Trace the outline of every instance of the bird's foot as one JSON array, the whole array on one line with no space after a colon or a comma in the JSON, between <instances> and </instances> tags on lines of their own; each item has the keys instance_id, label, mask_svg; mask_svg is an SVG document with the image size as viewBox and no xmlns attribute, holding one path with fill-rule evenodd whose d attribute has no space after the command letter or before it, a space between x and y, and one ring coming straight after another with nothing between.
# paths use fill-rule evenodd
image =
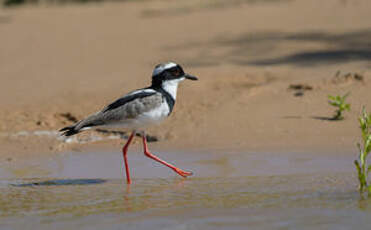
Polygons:
<instances>
[{"instance_id":1,"label":"bird's foot","mask_svg":"<svg viewBox=\"0 0 371 230\"><path fill-rule=\"evenodd\" d=\"M193 173L189 171L185 171L177 168L173 170L181 176L184 177L192 176L193 174Z\"/></svg>"}]
</instances>

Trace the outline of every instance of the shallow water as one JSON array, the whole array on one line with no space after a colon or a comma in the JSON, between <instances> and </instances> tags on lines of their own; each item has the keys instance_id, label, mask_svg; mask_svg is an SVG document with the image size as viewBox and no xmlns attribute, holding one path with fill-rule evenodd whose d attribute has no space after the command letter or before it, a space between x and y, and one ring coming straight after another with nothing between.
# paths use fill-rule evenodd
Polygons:
<instances>
[{"instance_id":1,"label":"shallow water","mask_svg":"<svg viewBox=\"0 0 371 230\"><path fill-rule=\"evenodd\" d=\"M121 155L117 153L66 153L46 159L30 162L2 164L0 170L0 229L163 229L247 229L265 229L269 228L282 229L334 229L367 228L370 224L371 204L368 200L361 200L358 191L352 163L353 158L350 154L264 153L242 153L228 152L208 153L184 152L159 154L163 158L195 173L193 177L186 179L180 178L172 172L134 151L129 155L133 184L129 186L124 183L121 170Z\"/></svg>"}]
</instances>

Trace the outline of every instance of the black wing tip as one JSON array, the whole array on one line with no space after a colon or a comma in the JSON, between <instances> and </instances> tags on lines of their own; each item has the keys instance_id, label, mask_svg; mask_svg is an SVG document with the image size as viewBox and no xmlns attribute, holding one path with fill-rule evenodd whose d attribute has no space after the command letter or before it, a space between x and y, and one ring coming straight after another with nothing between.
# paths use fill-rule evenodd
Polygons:
<instances>
[{"instance_id":1,"label":"black wing tip","mask_svg":"<svg viewBox=\"0 0 371 230\"><path fill-rule=\"evenodd\" d=\"M59 130L59 132L62 132L68 130L72 128L71 126L66 126L68 127L65 127Z\"/></svg>"},{"instance_id":2,"label":"black wing tip","mask_svg":"<svg viewBox=\"0 0 371 230\"><path fill-rule=\"evenodd\" d=\"M76 134L80 132L74 128L76 127L74 126L68 126L66 127L65 127L59 130L59 132L63 132L60 134L63 136L71 136Z\"/></svg>"}]
</instances>

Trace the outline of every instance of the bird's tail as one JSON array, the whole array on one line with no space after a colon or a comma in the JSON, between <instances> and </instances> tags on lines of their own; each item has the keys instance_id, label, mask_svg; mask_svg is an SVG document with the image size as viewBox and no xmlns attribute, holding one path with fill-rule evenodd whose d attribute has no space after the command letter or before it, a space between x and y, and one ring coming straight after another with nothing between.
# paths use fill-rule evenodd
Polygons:
<instances>
[{"instance_id":1,"label":"bird's tail","mask_svg":"<svg viewBox=\"0 0 371 230\"><path fill-rule=\"evenodd\" d=\"M95 113L97 114L93 114L84 119L79 121L73 125L65 127L59 130L59 132L63 132L60 134L63 136L71 136L76 134L80 132L91 128L96 126L103 125L103 123L101 119L101 113Z\"/></svg>"},{"instance_id":2,"label":"bird's tail","mask_svg":"<svg viewBox=\"0 0 371 230\"><path fill-rule=\"evenodd\" d=\"M89 129L94 126L98 126L102 124L102 122L98 119L97 118L97 114L94 114L84 119L79 121L73 125L65 127L59 130L59 132L63 132L60 134L63 136L71 136L83 131Z\"/></svg>"},{"instance_id":3,"label":"bird's tail","mask_svg":"<svg viewBox=\"0 0 371 230\"><path fill-rule=\"evenodd\" d=\"M66 137L74 135L89 128L89 125L84 124L86 123L85 120L81 120L73 125L67 126L62 129L58 130L60 131L62 136L66 136Z\"/></svg>"},{"instance_id":4,"label":"bird's tail","mask_svg":"<svg viewBox=\"0 0 371 230\"><path fill-rule=\"evenodd\" d=\"M60 134L63 136L71 136L76 134L80 132L81 130L77 128L77 124L69 126L63 128L58 131L63 133Z\"/></svg>"}]
</instances>

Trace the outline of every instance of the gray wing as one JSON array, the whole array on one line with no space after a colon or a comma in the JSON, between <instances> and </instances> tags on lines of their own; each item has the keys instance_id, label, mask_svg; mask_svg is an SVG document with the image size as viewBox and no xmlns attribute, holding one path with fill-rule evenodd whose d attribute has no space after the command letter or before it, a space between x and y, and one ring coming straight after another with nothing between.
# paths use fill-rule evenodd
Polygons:
<instances>
[{"instance_id":1,"label":"gray wing","mask_svg":"<svg viewBox=\"0 0 371 230\"><path fill-rule=\"evenodd\" d=\"M97 113L91 115L85 119L76 124L75 129L78 130L89 127L96 126L113 124L119 122L124 122L125 120L134 119L139 115L143 113L147 112L161 105L163 101L162 94L153 90L146 90L141 90L135 91L117 100L106 107L101 111Z\"/></svg>"}]
</instances>

